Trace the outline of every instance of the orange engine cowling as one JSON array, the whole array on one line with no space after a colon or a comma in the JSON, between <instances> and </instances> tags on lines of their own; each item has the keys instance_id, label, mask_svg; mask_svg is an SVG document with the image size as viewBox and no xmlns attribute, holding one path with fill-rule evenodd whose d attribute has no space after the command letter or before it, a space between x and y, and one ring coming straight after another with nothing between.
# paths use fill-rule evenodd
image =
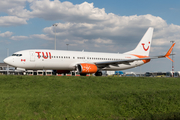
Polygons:
<instances>
[{"instance_id":1,"label":"orange engine cowling","mask_svg":"<svg viewBox=\"0 0 180 120\"><path fill-rule=\"evenodd\" d=\"M84 63L80 63L82 64L77 64L77 68L79 72L79 73L84 74L92 73L96 73L98 69L96 65L94 64Z\"/></svg>"}]
</instances>

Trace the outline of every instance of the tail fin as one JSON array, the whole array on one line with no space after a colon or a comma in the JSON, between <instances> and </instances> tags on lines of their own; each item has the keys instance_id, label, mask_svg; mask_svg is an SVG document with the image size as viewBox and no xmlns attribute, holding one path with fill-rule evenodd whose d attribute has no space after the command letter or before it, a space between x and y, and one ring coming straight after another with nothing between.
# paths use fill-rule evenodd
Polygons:
<instances>
[{"instance_id":1,"label":"tail fin","mask_svg":"<svg viewBox=\"0 0 180 120\"><path fill-rule=\"evenodd\" d=\"M134 50L124 53L125 54L131 54L138 55L149 56L150 49L151 45L152 37L154 28L150 27L149 28L142 38L141 40Z\"/></svg>"}]
</instances>

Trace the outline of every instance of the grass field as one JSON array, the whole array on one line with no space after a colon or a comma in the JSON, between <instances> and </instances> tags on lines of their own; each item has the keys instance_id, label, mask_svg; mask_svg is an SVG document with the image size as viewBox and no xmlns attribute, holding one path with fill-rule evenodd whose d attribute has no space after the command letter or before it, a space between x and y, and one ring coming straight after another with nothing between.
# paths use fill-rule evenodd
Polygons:
<instances>
[{"instance_id":1,"label":"grass field","mask_svg":"<svg viewBox=\"0 0 180 120\"><path fill-rule=\"evenodd\" d=\"M6 119L9 120L19 120L23 119L34 120L73 120L71 119L80 120L90 120L94 119L99 120L103 119L112 120L118 120L125 119L129 120L136 119L155 119L159 120L164 119L180 119L180 78L165 78L123 77L69 77L65 76L61 77L53 76L8 76L0 75L0 120Z\"/></svg>"}]
</instances>

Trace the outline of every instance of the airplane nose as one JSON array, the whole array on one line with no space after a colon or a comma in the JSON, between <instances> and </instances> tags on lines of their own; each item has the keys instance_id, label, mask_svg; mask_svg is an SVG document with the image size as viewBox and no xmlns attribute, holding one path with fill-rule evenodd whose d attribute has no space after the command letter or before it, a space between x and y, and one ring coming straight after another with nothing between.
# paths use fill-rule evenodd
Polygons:
<instances>
[{"instance_id":1,"label":"airplane nose","mask_svg":"<svg viewBox=\"0 0 180 120\"><path fill-rule=\"evenodd\" d=\"M8 57L4 59L4 63L9 64L11 63L11 59Z\"/></svg>"},{"instance_id":2,"label":"airplane nose","mask_svg":"<svg viewBox=\"0 0 180 120\"><path fill-rule=\"evenodd\" d=\"M7 58L6 58L3 60L5 64L6 62L7 64Z\"/></svg>"}]
</instances>

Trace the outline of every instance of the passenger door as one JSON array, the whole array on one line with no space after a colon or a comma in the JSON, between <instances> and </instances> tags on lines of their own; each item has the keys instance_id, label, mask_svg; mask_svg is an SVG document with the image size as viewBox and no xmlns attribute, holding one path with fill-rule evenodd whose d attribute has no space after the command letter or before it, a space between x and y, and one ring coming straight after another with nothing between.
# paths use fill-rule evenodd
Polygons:
<instances>
[{"instance_id":1,"label":"passenger door","mask_svg":"<svg viewBox=\"0 0 180 120\"><path fill-rule=\"evenodd\" d=\"M29 54L30 52L30 62L35 62L35 55L34 51L30 51Z\"/></svg>"}]
</instances>

